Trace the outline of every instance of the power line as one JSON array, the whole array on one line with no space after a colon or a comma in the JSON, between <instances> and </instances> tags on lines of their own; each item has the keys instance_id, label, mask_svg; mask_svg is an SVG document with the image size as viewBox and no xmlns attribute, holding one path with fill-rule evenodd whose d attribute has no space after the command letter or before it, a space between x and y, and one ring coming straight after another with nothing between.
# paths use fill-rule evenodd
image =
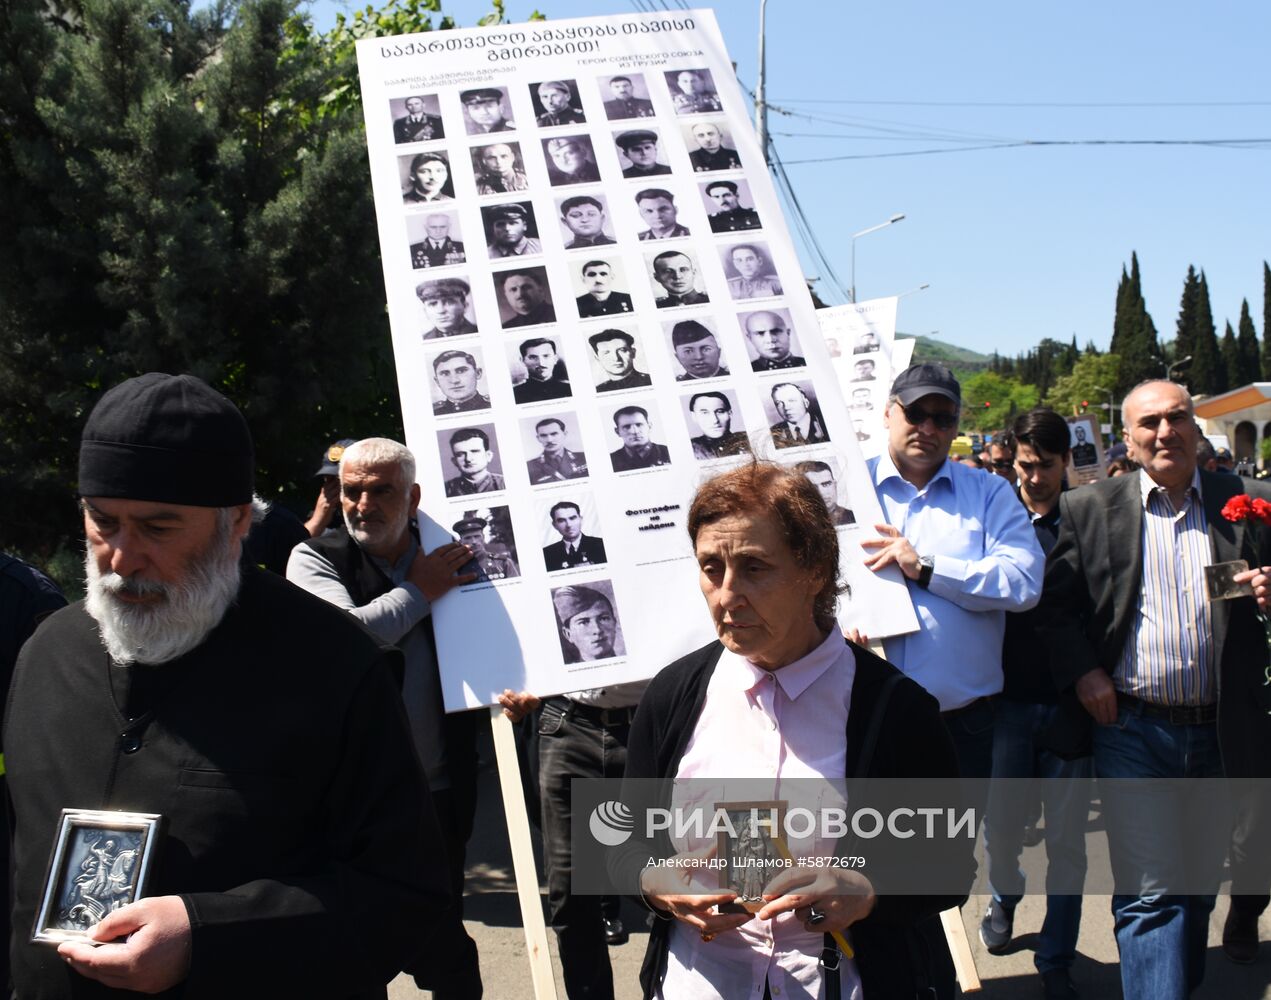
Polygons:
<instances>
[{"instance_id":1,"label":"power line","mask_svg":"<svg viewBox=\"0 0 1271 1000\"><path fill-rule=\"evenodd\" d=\"M871 106L942 107L1063 108L1106 108L1110 109L1166 108L1257 107L1271 106L1271 101L1172 101L1150 102L1044 102L972 101L917 101L787 98L782 101L788 104L825 104Z\"/></svg>"},{"instance_id":2,"label":"power line","mask_svg":"<svg viewBox=\"0 0 1271 1000\"><path fill-rule=\"evenodd\" d=\"M1030 147L1082 146L1196 146L1232 149L1262 149L1271 148L1271 138L1253 139L1165 140L1023 140L955 148L941 148L875 153L849 154L837 156L799 159L789 161L789 166L797 165L867 159L904 157Z\"/></svg>"}]
</instances>

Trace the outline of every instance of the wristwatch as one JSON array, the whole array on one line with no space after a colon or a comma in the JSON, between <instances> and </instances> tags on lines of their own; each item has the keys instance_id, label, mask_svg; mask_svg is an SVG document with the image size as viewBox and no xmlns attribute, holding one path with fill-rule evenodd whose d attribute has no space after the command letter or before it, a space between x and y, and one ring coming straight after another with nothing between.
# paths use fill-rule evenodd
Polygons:
<instances>
[{"instance_id":1,"label":"wristwatch","mask_svg":"<svg viewBox=\"0 0 1271 1000\"><path fill-rule=\"evenodd\" d=\"M923 589L927 589L930 583L934 569L934 557L930 556L919 556L920 571L916 581L917 585Z\"/></svg>"}]
</instances>

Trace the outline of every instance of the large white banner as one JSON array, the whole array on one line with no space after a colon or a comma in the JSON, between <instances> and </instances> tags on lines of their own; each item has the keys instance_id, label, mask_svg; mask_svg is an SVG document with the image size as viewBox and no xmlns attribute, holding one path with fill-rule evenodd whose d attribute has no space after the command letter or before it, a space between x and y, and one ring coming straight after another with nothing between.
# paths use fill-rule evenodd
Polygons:
<instances>
[{"instance_id":1,"label":"large white banner","mask_svg":"<svg viewBox=\"0 0 1271 1000\"><path fill-rule=\"evenodd\" d=\"M881 517L801 272L712 12L677 11L450 31L359 41L358 57L390 318L408 443L417 456L426 549L457 537L479 549L483 580L447 594L433 610L447 709L490 704L506 686L544 695L644 678L713 636L685 528L686 509L699 482L755 455L799 464L834 506L852 595L841 604L841 620L875 636L916 628L905 587L896 573L877 577L862 568L854 534Z\"/></svg>"},{"instance_id":2,"label":"large white banner","mask_svg":"<svg viewBox=\"0 0 1271 1000\"><path fill-rule=\"evenodd\" d=\"M896 374L907 366L913 351L910 347L902 365L893 362L898 296L892 296L819 309L816 313L853 425L862 455L867 459L881 454L887 444L882 419L890 386Z\"/></svg>"}]
</instances>

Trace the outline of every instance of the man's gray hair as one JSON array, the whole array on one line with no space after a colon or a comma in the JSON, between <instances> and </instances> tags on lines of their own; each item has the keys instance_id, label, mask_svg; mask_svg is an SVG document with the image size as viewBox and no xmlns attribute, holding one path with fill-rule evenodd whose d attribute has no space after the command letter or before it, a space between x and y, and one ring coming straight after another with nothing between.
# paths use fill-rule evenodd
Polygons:
<instances>
[{"instance_id":1,"label":"man's gray hair","mask_svg":"<svg viewBox=\"0 0 1271 1000\"><path fill-rule=\"evenodd\" d=\"M1129 398L1141 389L1149 385L1162 384L1176 387L1183 393L1188 413L1194 417L1194 403L1189 391L1181 384L1168 379L1155 378L1141 381L1129 390L1123 398L1121 409L1122 428L1129 427L1127 405Z\"/></svg>"},{"instance_id":2,"label":"man's gray hair","mask_svg":"<svg viewBox=\"0 0 1271 1000\"><path fill-rule=\"evenodd\" d=\"M339 469L341 476L346 463L354 461L370 465L395 465L400 468L406 487L412 487L416 482L416 461L414 455L405 445L387 438L377 438L373 437L359 440L345 449L341 457Z\"/></svg>"}]
</instances>

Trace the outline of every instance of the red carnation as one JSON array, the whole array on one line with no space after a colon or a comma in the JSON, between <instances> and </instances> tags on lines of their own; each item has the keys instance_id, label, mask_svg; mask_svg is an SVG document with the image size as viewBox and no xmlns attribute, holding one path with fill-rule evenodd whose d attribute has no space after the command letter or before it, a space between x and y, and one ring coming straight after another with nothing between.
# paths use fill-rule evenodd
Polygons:
<instances>
[{"instance_id":1,"label":"red carnation","mask_svg":"<svg viewBox=\"0 0 1271 1000\"><path fill-rule=\"evenodd\" d=\"M1256 498L1251 501L1252 512L1251 515L1253 519L1265 525L1271 525L1271 502L1260 498Z\"/></svg>"},{"instance_id":2,"label":"red carnation","mask_svg":"<svg viewBox=\"0 0 1271 1000\"><path fill-rule=\"evenodd\" d=\"M1233 522L1239 522L1254 516L1255 508L1248 494L1239 494L1230 498L1223 507L1221 513L1224 518Z\"/></svg>"}]
</instances>

